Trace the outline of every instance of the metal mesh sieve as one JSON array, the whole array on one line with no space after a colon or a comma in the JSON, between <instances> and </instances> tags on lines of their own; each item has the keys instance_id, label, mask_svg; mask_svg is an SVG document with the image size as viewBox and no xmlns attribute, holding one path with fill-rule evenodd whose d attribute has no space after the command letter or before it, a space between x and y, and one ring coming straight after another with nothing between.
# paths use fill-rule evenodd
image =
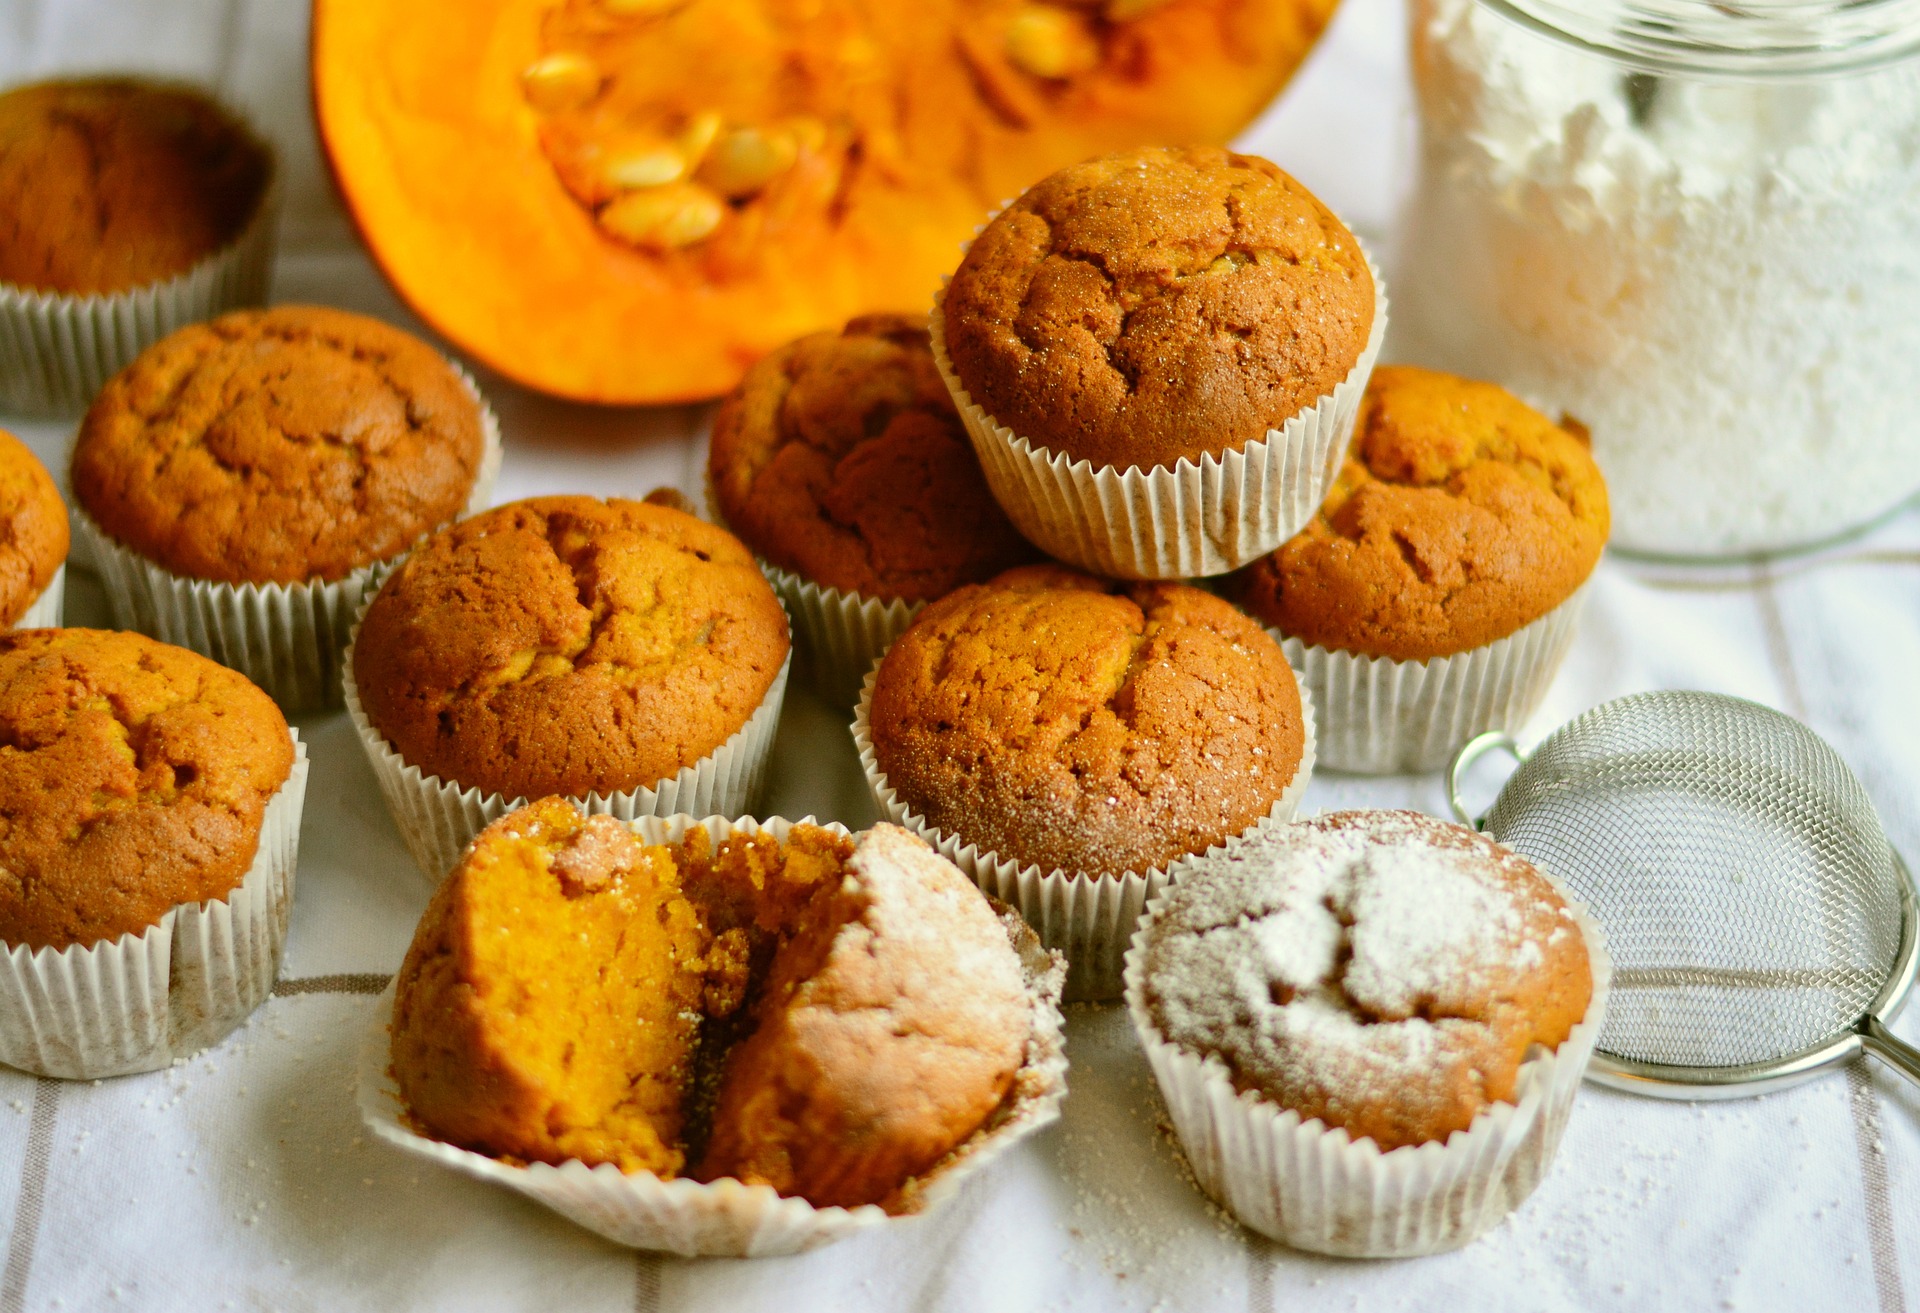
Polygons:
<instances>
[{"instance_id":1,"label":"metal mesh sieve","mask_svg":"<svg viewBox=\"0 0 1920 1313\"><path fill-rule=\"evenodd\" d=\"M1627 697L1596 708L1559 729L1527 757L1504 735L1485 735L1461 749L1448 778L1458 814L1458 778L1473 760L1497 748L1522 758L1481 827L1563 879L1604 927L1615 966L1612 997L1595 1060L1596 1078L1695 1098L1785 1083L1870 1048L1920 1079L1920 1055L1886 1034L1881 1022L1902 1004L1914 975L1915 917L1912 882L1889 845L1871 801L1832 747L1794 719L1751 702L1701 692L1660 692Z\"/></svg>"}]
</instances>

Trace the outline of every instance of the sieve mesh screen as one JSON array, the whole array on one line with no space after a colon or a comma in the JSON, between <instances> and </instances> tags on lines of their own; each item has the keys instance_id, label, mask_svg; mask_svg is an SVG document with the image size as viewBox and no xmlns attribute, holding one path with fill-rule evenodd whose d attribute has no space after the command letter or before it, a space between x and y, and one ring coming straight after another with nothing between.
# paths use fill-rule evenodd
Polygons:
<instances>
[{"instance_id":1,"label":"sieve mesh screen","mask_svg":"<svg viewBox=\"0 0 1920 1313\"><path fill-rule=\"evenodd\" d=\"M1896 969L1901 937L1900 886L1887 840L1867 793L1832 748L1796 720L1757 704L1709 693L1658 692L1620 699L1589 711L1550 736L1511 777L1486 821L1488 832L1562 878L1606 928L1615 966L1612 1001L1598 1048L1620 1058L1679 1066L1722 1067L1772 1061L1825 1042L1855 1027Z\"/></svg>"}]
</instances>

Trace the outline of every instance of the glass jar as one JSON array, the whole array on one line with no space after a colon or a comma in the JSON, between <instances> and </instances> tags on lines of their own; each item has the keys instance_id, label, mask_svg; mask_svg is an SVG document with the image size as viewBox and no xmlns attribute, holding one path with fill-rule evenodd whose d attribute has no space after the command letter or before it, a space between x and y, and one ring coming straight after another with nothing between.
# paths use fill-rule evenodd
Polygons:
<instances>
[{"instance_id":1,"label":"glass jar","mask_svg":"<svg viewBox=\"0 0 1920 1313\"><path fill-rule=\"evenodd\" d=\"M1920 4L1913 0L1566 0L1412 0L1412 49L1421 124L1420 163L1395 277L1395 356L1498 382L1555 414L1565 412L1587 425L1612 494L1615 545L1644 553L1692 558L1768 554L1813 545L1879 518L1920 490L1920 58Z\"/></svg>"}]
</instances>

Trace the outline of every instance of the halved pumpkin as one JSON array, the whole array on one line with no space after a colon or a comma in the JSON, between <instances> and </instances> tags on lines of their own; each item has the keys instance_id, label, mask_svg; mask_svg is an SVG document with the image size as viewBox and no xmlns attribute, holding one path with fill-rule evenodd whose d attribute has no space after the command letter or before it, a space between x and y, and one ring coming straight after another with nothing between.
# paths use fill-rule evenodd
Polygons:
<instances>
[{"instance_id":1,"label":"halved pumpkin","mask_svg":"<svg viewBox=\"0 0 1920 1313\"><path fill-rule=\"evenodd\" d=\"M507 376L548 393L606 403L648 403L706 398L730 389L750 362L779 343L871 310L921 310L986 212L1057 166L1149 140L1225 142L1284 84L1326 22L1337 0L450 0L315 0L312 73L319 130L342 193L374 257L404 299L448 339Z\"/></svg>"}]
</instances>

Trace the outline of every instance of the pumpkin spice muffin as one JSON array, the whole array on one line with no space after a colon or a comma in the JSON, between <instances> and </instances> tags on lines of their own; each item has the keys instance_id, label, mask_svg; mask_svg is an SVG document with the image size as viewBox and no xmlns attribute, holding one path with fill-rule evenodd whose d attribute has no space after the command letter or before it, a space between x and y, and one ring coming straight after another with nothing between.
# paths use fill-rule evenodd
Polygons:
<instances>
[{"instance_id":1,"label":"pumpkin spice muffin","mask_svg":"<svg viewBox=\"0 0 1920 1313\"><path fill-rule=\"evenodd\" d=\"M253 865L267 803L288 779L295 760L286 721L270 699L241 676L192 653L131 633L73 629L41 629L0 634L0 817L0 941L33 948L83 946L147 931L177 905L226 898Z\"/></svg>"},{"instance_id":2,"label":"pumpkin spice muffin","mask_svg":"<svg viewBox=\"0 0 1920 1313\"><path fill-rule=\"evenodd\" d=\"M1413 812L1326 813L1276 832L1260 844L1259 856L1194 875L1170 893L1145 940L1145 995L1150 1016L1168 1041L1224 1062L1235 1086L1385 1149L1445 1140L1493 1103L1511 1100L1521 1065L1534 1045L1555 1050L1587 1012L1593 986L1587 949L1560 894L1526 859L1467 829Z\"/></svg>"},{"instance_id":3,"label":"pumpkin spice muffin","mask_svg":"<svg viewBox=\"0 0 1920 1313\"><path fill-rule=\"evenodd\" d=\"M1360 360L1374 326L1376 289L1365 258L1350 232L1325 206L1271 162L1214 148L1143 148L1064 169L1038 183L989 223L970 248L943 296L944 343L958 382L995 421L1041 447L1096 466L1155 468L1244 448L1335 390Z\"/></svg>"},{"instance_id":4,"label":"pumpkin spice muffin","mask_svg":"<svg viewBox=\"0 0 1920 1313\"><path fill-rule=\"evenodd\" d=\"M1135 938L1127 969L1129 1009L1184 1143L1213 1150L1191 1156L1209 1193L1229 1203L1246 1224L1298 1247L1355 1256L1400 1256L1456 1247L1499 1220L1537 1185L1551 1159L1597 1032L1610 970L1591 921L1525 858L1464 827L1408 811L1345 811L1269 831L1231 857L1190 873L1159 902ZM1423 1145L1417 1161L1397 1151Z\"/></svg>"},{"instance_id":5,"label":"pumpkin spice muffin","mask_svg":"<svg viewBox=\"0 0 1920 1313\"><path fill-rule=\"evenodd\" d=\"M1111 583L1056 566L1018 568L931 604L881 661L867 719L874 763L899 803L924 822L1002 859L1096 878L1148 871L1223 843L1267 818L1299 774L1307 734L1298 687L1279 645L1227 602L1187 585Z\"/></svg>"},{"instance_id":6,"label":"pumpkin spice muffin","mask_svg":"<svg viewBox=\"0 0 1920 1313\"><path fill-rule=\"evenodd\" d=\"M583 1160L673 1176L682 1165L683 1108L702 1015L724 1001L708 998L710 974L718 995L738 994L723 983L746 972L738 952L719 945L680 889L679 870L669 849L643 847L628 827L606 816L586 818L563 799L548 798L496 821L478 836L461 865L441 884L419 925L399 976L391 1031L393 1072L412 1115L436 1137L484 1152L533 1161Z\"/></svg>"},{"instance_id":7,"label":"pumpkin spice muffin","mask_svg":"<svg viewBox=\"0 0 1920 1313\"><path fill-rule=\"evenodd\" d=\"M177 575L240 585L340 580L354 570L394 556L423 534L457 517L473 495L488 450L483 405L451 365L420 339L375 319L315 305L234 312L181 330L152 346L105 387L81 426L72 461L72 483L78 503L108 537Z\"/></svg>"},{"instance_id":8,"label":"pumpkin spice muffin","mask_svg":"<svg viewBox=\"0 0 1920 1313\"><path fill-rule=\"evenodd\" d=\"M0 430L0 626L10 627L18 622L47 590L66 559L70 543L67 512L53 478L28 447L5 430Z\"/></svg>"},{"instance_id":9,"label":"pumpkin spice muffin","mask_svg":"<svg viewBox=\"0 0 1920 1313\"><path fill-rule=\"evenodd\" d=\"M973 1134L1002 1103L1024 1058L1034 1010L1007 935L975 888L915 838L886 826L855 839L810 825L734 834L718 844L699 826L675 843L644 844L628 826L549 797L500 819L481 834L424 914L398 981L391 1033L391 1070L411 1115L428 1134L508 1160L601 1163L672 1178L697 1161L700 1180L731 1176L821 1204L882 1202Z\"/></svg>"},{"instance_id":10,"label":"pumpkin spice muffin","mask_svg":"<svg viewBox=\"0 0 1920 1313\"><path fill-rule=\"evenodd\" d=\"M1376 369L1366 393L1349 458L1315 521L1282 548L1250 567L1243 578L1243 602L1263 621L1311 645L1403 660L1424 660L1466 651L1504 637L1555 609L1587 581L1608 538L1609 516L1606 485L1582 435L1559 426L1497 386L1419 368L1396 366Z\"/></svg>"},{"instance_id":11,"label":"pumpkin spice muffin","mask_svg":"<svg viewBox=\"0 0 1920 1313\"><path fill-rule=\"evenodd\" d=\"M270 152L243 124L205 96L191 89L119 78L52 81L14 88L0 98L0 283L75 296L116 292L175 277L234 241L258 211L273 171Z\"/></svg>"},{"instance_id":12,"label":"pumpkin spice muffin","mask_svg":"<svg viewBox=\"0 0 1920 1313\"><path fill-rule=\"evenodd\" d=\"M1374 773L1431 771L1440 768L1465 741L1484 731L1517 728L1537 708L1572 640L1582 586L1595 567L1608 533L1607 489L1580 432L1556 425L1498 387L1412 367L1382 367L1367 390L1350 457L1319 513L1298 535L1236 580L1241 602L1279 636L1313 697L1319 719L1321 760L1329 768Z\"/></svg>"},{"instance_id":13,"label":"pumpkin spice muffin","mask_svg":"<svg viewBox=\"0 0 1920 1313\"><path fill-rule=\"evenodd\" d=\"M1007 934L978 888L922 840L895 826L879 825L862 835L844 862L842 878L808 903L790 940L774 958L753 1017L754 1032L730 1052L720 1076L708 1145L697 1175L705 1181L729 1176L830 1207L885 1201L903 1181L927 1170L975 1132L1004 1101L1026 1056L1033 1007Z\"/></svg>"},{"instance_id":14,"label":"pumpkin spice muffin","mask_svg":"<svg viewBox=\"0 0 1920 1313\"><path fill-rule=\"evenodd\" d=\"M925 321L897 314L852 319L841 331L800 338L759 361L721 406L714 421L710 465L716 499L730 526L769 563L824 587L890 600L925 602L1036 557L993 500L929 349Z\"/></svg>"},{"instance_id":15,"label":"pumpkin spice muffin","mask_svg":"<svg viewBox=\"0 0 1920 1313\"><path fill-rule=\"evenodd\" d=\"M533 499L495 508L442 530L417 547L383 586L365 614L351 657L355 691L374 739L368 746L377 759L381 740L419 773L503 798L624 793L653 786L711 755L756 715L782 673L790 646L786 615L746 548L730 534L682 512L642 502L572 496Z\"/></svg>"}]
</instances>

